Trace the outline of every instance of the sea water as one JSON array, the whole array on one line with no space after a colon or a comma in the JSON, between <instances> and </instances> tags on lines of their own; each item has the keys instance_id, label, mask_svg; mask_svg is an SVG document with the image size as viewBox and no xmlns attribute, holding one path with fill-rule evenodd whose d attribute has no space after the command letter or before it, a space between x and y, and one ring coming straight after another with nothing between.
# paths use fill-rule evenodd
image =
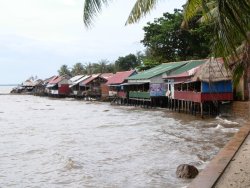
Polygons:
<instances>
[{"instance_id":1,"label":"sea water","mask_svg":"<svg viewBox=\"0 0 250 188\"><path fill-rule=\"evenodd\" d=\"M131 187L184 187L191 181L176 178L175 172L178 165L183 163L194 164L200 171L211 160L241 126L243 122L237 119L220 117L214 118L207 118L203 120L199 117L173 112L166 109L144 109L127 106L113 106L108 103L81 101L67 98L63 99L56 99L26 95L0 95L0 187ZM7 87L1 87L0 93L9 93Z\"/></svg>"}]
</instances>

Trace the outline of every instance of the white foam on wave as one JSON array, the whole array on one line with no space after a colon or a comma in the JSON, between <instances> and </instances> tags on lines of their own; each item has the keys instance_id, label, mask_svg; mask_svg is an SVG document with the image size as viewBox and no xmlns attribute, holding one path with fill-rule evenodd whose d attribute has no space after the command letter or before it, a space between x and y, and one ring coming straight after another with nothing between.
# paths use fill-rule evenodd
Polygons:
<instances>
[{"instance_id":1,"label":"white foam on wave","mask_svg":"<svg viewBox=\"0 0 250 188\"><path fill-rule=\"evenodd\" d=\"M239 131L239 129L237 128L226 128L221 130L224 132L231 133L235 133Z\"/></svg>"},{"instance_id":2,"label":"white foam on wave","mask_svg":"<svg viewBox=\"0 0 250 188\"><path fill-rule=\"evenodd\" d=\"M226 128L219 124L213 129L218 129L216 130L221 129L222 129Z\"/></svg>"},{"instance_id":3,"label":"white foam on wave","mask_svg":"<svg viewBox=\"0 0 250 188\"><path fill-rule=\"evenodd\" d=\"M235 122L225 119L222 118L218 116L217 115L216 120L219 120L221 123L231 125L237 125L240 123Z\"/></svg>"},{"instance_id":4,"label":"white foam on wave","mask_svg":"<svg viewBox=\"0 0 250 188\"><path fill-rule=\"evenodd\" d=\"M212 129L216 131L221 131L227 133L234 133L238 131L240 129L236 128L227 128L225 127L220 124L219 124L215 127L210 129Z\"/></svg>"}]
</instances>

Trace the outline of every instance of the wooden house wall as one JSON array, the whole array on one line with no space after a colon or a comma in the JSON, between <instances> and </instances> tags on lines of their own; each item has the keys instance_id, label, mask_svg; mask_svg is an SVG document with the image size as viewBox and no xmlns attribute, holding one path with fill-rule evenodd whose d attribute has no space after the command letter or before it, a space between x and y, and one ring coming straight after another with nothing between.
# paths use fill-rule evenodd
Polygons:
<instances>
[{"instance_id":1,"label":"wooden house wall","mask_svg":"<svg viewBox=\"0 0 250 188\"><path fill-rule=\"evenodd\" d=\"M102 95L101 85L107 82L108 81L102 78L99 77L93 80L88 84L86 85L88 89L86 90L88 91L90 95Z\"/></svg>"},{"instance_id":2,"label":"wooden house wall","mask_svg":"<svg viewBox=\"0 0 250 188\"><path fill-rule=\"evenodd\" d=\"M58 89L58 94L63 95L68 95L70 92L69 84L61 84L59 88Z\"/></svg>"}]
</instances>

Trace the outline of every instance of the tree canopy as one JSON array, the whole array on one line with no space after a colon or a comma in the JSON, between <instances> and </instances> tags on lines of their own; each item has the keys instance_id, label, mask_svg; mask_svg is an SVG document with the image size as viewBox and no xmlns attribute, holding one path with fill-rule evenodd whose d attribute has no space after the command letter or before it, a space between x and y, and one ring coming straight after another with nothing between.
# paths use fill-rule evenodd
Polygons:
<instances>
[{"instance_id":1,"label":"tree canopy","mask_svg":"<svg viewBox=\"0 0 250 188\"><path fill-rule=\"evenodd\" d=\"M244 70L248 67L250 63L250 59L248 54L250 47L250 34L248 34L250 30L250 0L187 0L184 9L184 21L185 25L196 15L201 12L203 16L200 21L207 22L213 24L212 41L212 51L211 55L215 57L223 57L226 61L226 65L231 61L237 61L236 66L232 69L234 73L234 80L238 80L238 79L242 74ZM126 23L129 24L137 22L142 17L149 13L157 4L159 0L137 0L134 5L129 15ZM84 9L84 15L83 17L85 25L88 26L93 23L93 19L101 9L103 5L107 5L112 0L85 0ZM239 52L238 48L242 43L244 45Z\"/></svg>"},{"instance_id":2,"label":"tree canopy","mask_svg":"<svg viewBox=\"0 0 250 188\"><path fill-rule=\"evenodd\" d=\"M74 65L73 66L73 67L71 71L71 73L73 76L85 74L86 72L84 65L81 63L79 62Z\"/></svg>"},{"instance_id":3,"label":"tree canopy","mask_svg":"<svg viewBox=\"0 0 250 188\"><path fill-rule=\"evenodd\" d=\"M137 55L131 54L129 54L125 56L120 56L114 63L110 63L107 59L103 59L97 62L79 63L81 62L79 62L75 64L70 69L66 64L62 65L58 71L59 75L67 75L71 77L71 76L84 75L88 74L88 75L100 73L114 73L118 71L125 71L129 70L134 69L141 64L141 58L140 60L141 55L138 53Z\"/></svg>"},{"instance_id":4,"label":"tree canopy","mask_svg":"<svg viewBox=\"0 0 250 188\"><path fill-rule=\"evenodd\" d=\"M71 72L67 65L63 64L65 65L62 65L58 71L59 75L62 76L67 75L68 76L72 76Z\"/></svg>"},{"instance_id":5,"label":"tree canopy","mask_svg":"<svg viewBox=\"0 0 250 188\"><path fill-rule=\"evenodd\" d=\"M179 27L183 20L183 14L182 10L176 9L173 14L169 13L164 13L162 17L155 19L153 23L149 23L143 28L145 32L143 41L141 41L144 45L150 52L152 58L157 61L162 62L166 62L184 60L205 58L209 55L210 51L210 46L209 42L211 38L211 33L212 29L210 25L206 24L201 24L197 23L199 16L196 17L191 20L189 26L189 30L185 30Z\"/></svg>"},{"instance_id":6,"label":"tree canopy","mask_svg":"<svg viewBox=\"0 0 250 188\"><path fill-rule=\"evenodd\" d=\"M125 71L129 70L134 69L141 64L140 60L138 59L136 55L132 54L128 54L130 55L127 55L123 57L119 57L115 62L116 71Z\"/></svg>"}]
</instances>

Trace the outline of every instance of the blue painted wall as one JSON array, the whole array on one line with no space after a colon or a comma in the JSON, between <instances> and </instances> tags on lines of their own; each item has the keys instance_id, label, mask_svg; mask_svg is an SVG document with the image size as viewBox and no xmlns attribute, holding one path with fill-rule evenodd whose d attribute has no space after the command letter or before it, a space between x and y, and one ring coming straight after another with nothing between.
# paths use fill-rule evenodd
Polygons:
<instances>
[{"instance_id":1,"label":"blue painted wall","mask_svg":"<svg viewBox=\"0 0 250 188\"><path fill-rule=\"evenodd\" d=\"M219 82L212 82L210 83L206 82L202 82L202 93L221 93L232 92L233 90L232 84L231 81L221 81Z\"/></svg>"}]
</instances>

